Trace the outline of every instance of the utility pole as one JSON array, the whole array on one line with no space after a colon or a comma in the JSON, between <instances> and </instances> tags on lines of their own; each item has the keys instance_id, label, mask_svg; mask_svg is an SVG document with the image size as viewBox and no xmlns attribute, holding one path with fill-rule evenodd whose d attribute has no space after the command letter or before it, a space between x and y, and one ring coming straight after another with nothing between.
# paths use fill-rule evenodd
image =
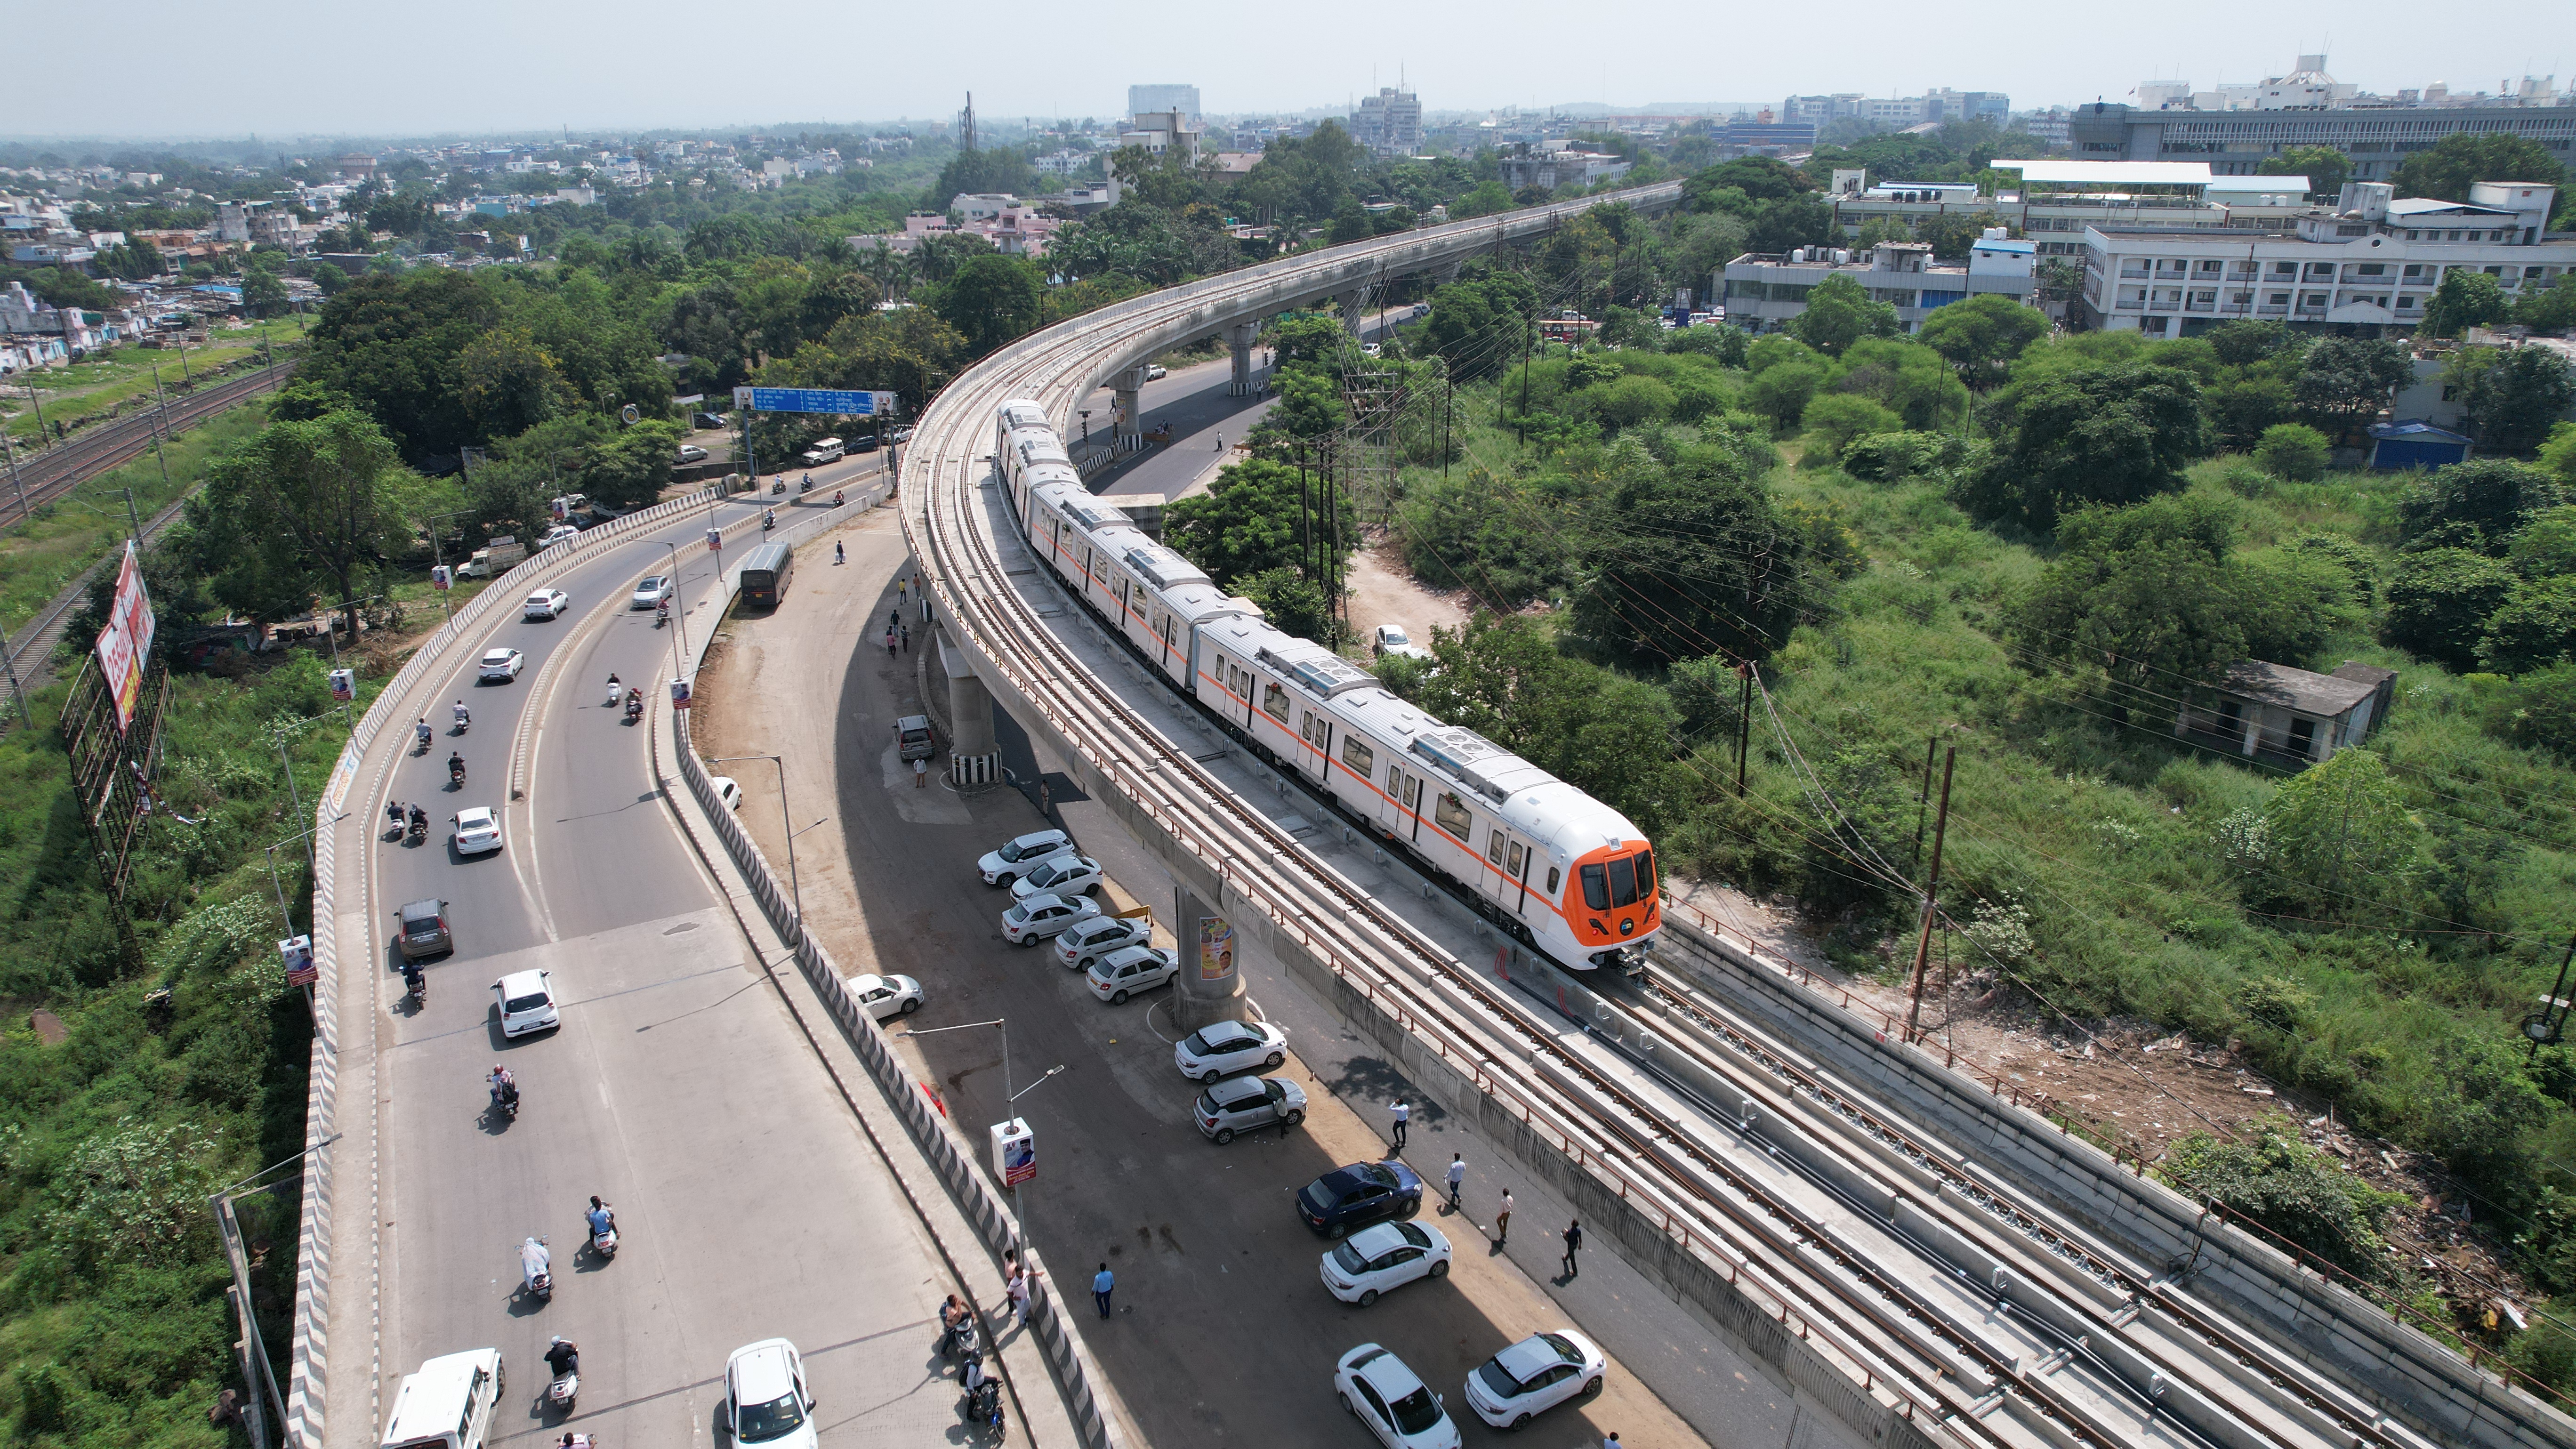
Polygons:
<instances>
[{"instance_id":1,"label":"utility pole","mask_svg":"<svg viewBox=\"0 0 2576 1449\"><path fill-rule=\"evenodd\" d=\"M166 459L166 444L170 437L166 400L157 371L157 363L153 363L152 370L156 395L159 437L156 441L156 456L167 494L172 486ZM137 540L140 544L138 525ZM129 492L129 509L131 504Z\"/></svg>"},{"instance_id":2,"label":"utility pole","mask_svg":"<svg viewBox=\"0 0 2576 1449\"><path fill-rule=\"evenodd\" d=\"M16 489L20 505L22 522L30 515L31 511L15 454L14 443L8 439L5 428L0 428L0 448L5 450L12 482Z\"/></svg>"},{"instance_id":3,"label":"utility pole","mask_svg":"<svg viewBox=\"0 0 2576 1449\"><path fill-rule=\"evenodd\" d=\"M1444 374L1444 383L1443 470L1444 482L1448 481L1450 475L1451 457L1454 446L1454 379Z\"/></svg>"},{"instance_id":4,"label":"utility pole","mask_svg":"<svg viewBox=\"0 0 2576 1449\"><path fill-rule=\"evenodd\" d=\"M1909 1042L1917 1040L1921 999L1928 962L1931 933L1936 914L1936 897L1945 840L1947 815L1955 750L1954 746L1947 751L1944 760L1940 798L1929 878L1924 890L1919 937L1913 967L1908 1014L1904 1039Z\"/></svg>"},{"instance_id":5,"label":"utility pole","mask_svg":"<svg viewBox=\"0 0 2576 1449\"><path fill-rule=\"evenodd\" d=\"M1746 763L1749 745L1750 703L1758 665L1748 662L1739 663L1738 672L1742 682L1739 715L1739 732L1736 788L1740 799L1746 794Z\"/></svg>"},{"instance_id":6,"label":"utility pole","mask_svg":"<svg viewBox=\"0 0 2576 1449\"><path fill-rule=\"evenodd\" d=\"M1533 319L1525 325L1524 370L1521 401L1522 405L1521 421L1516 424L1516 441L1525 445L1525 426L1529 402L1529 383L1531 351L1535 333L1535 323Z\"/></svg>"},{"instance_id":7,"label":"utility pole","mask_svg":"<svg viewBox=\"0 0 2576 1449\"><path fill-rule=\"evenodd\" d=\"M39 445L50 445L47 433L48 425L42 410L40 394L31 380L27 386L39 425Z\"/></svg>"},{"instance_id":8,"label":"utility pole","mask_svg":"<svg viewBox=\"0 0 2576 1449\"><path fill-rule=\"evenodd\" d=\"M1918 821L1911 864L1920 865L1925 822L1930 798L1931 774L1938 743L1938 736L1927 738L1927 749L1918 796Z\"/></svg>"}]
</instances>

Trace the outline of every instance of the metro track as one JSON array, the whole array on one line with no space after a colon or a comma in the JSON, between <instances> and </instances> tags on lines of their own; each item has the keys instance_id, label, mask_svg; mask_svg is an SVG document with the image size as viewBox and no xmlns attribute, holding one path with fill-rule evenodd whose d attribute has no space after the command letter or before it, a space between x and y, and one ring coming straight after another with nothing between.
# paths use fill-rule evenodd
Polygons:
<instances>
[{"instance_id":1,"label":"metro track","mask_svg":"<svg viewBox=\"0 0 2576 1449\"><path fill-rule=\"evenodd\" d=\"M2412 1448L2427 1442L2279 1346L2258 1338L1936 1144L1921 1141L1708 994L1659 969L1634 988L1638 1020L1612 1033L1493 983L1344 877L1222 782L1096 674L1010 581L1013 538L985 525L990 420L1002 400L1033 397L1059 416L1115 362L1135 363L1193 319L1272 296L1305 257L1124 303L1010 346L952 383L923 418L907 470L916 483L902 520L947 626L968 637L1076 749L1226 883L1473 1083L1637 1207L1843 1371L1853 1389L1897 1410L1931 1441L2049 1449L2148 1442L2243 1449Z\"/></svg>"}]
</instances>

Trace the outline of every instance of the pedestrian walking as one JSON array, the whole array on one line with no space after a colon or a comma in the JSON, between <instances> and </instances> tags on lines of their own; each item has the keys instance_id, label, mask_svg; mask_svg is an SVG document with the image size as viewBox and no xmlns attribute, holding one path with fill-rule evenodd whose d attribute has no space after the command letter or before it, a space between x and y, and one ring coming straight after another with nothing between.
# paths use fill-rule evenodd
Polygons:
<instances>
[{"instance_id":1,"label":"pedestrian walking","mask_svg":"<svg viewBox=\"0 0 2576 1449\"><path fill-rule=\"evenodd\" d=\"M890 635L900 624L900 609L890 609L889 616L888 630Z\"/></svg>"},{"instance_id":2,"label":"pedestrian walking","mask_svg":"<svg viewBox=\"0 0 2576 1449\"><path fill-rule=\"evenodd\" d=\"M1564 1246L1562 1265L1565 1276L1570 1279L1578 1274L1577 1255L1582 1246L1583 1237L1578 1220L1572 1221L1562 1235Z\"/></svg>"},{"instance_id":3,"label":"pedestrian walking","mask_svg":"<svg viewBox=\"0 0 2576 1449\"><path fill-rule=\"evenodd\" d=\"M916 758L912 763L917 788L926 788L927 765L925 760Z\"/></svg>"},{"instance_id":4,"label":"pedestrian walking","mask_svg":"<svg viewBox=\"0 0 2576 1449\"><path fill-rule=\"evenodd\" d=\"M1454 1211L1459 1209L1463 1179L1466 1171L1461 1154L1453 1152L1453 1159L1447 1170L1446 1177L1448 1189L1448 1205Z\"/></svg>"},{"instance_id":5,"label":"pedestrian walking","mask_svg":"<svg viewBox=\"0 0 2576 1449\"><path fill-rule=\"evenodd\" d=\"M1507 1189L1502 1195L1501 1206L1496 1219L1496 1241L1498 1246L1508 1241L1508 1225L1514 1209L1514 1197Z\"/></svg>"},{"instance_id":6,"label":"pedestrian walking","mask_svg":"<svg viewBox=\"0 0 2576 1449\"><path fill-rule=\"evenodd\" d=\"M910 633L908 625L904 625L900 627L903 651L909 653L909 643Z\"/></svg>"},{"instance_id":7,"label":"pedestrian walking","mask_svg":"<svg viewBox=\"0 0 2576 1449\"><path fill-rule=\"evenodd\" d=\"M1409 1102L1399 1097L1392 1105L1392 1146L1400 1153L1406 1145L1410 1111Z\"/></svg>"},{"instance_id":8,"label":"pedestrian walking","mask_svg":"<svg viewBox=\"0 0 2576 1449\"><path fill-rule=\"evenodd\" d=\"M846 562L845 548L843 542L835 541L835 564L840 565Z\"/></svg>"},{"instance_id":9,"label":"pedestrian walking","mask_svg":"<svg viewBox=\"0 0 2576 1449\"><path fill-rule=\"evenodd\" d=\"M1114 1277L1106 1263L1101 1262L1093 1283L1093 1291L1099 1315L1104 1320L1111 1316L1111 1300L1114 1287Z\"/></svg>"},{"instance_id":10,"label":"pedestrian walking","mask_svg":"<svg viewBox=\"0 0 2576 1449\"><path fill-rule=\"evenodd\" d=\"M1015 1326L1025 1327L1028 1321L1031 1288L1028 1270L1014 1268L1006 1286L1006 1293L1011 1309Z\"/></svg>"},{"instance_id":11,"label":"pedestrian walking","mask_svg":"<svg viewBox=\"0 0 2576 1449\"><path fill-rule=\"evenodd\" d=\"M888 649L890 660L898 656L898 638L894 627L890 626L885 636L885 644Z\"/></svg>"}]
</instances>

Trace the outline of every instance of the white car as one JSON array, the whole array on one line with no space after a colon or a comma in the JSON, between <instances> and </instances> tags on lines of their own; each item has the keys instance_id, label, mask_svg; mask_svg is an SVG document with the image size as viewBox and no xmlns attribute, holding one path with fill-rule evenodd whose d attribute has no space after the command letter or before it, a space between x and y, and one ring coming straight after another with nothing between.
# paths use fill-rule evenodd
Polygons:
<instances>
[{"instance_id":1,"label":"white car","mask_svg":"<svg viewBox=\"0 0 2576 1449\"><path fill-rule=\"evenodd\" d=\"M562 590L546 589L530 593L523 602L523 619L528 621L557 619L568 609L569 598Z\"/></svg>"},{"instance_id":2,"label":"white car","mask_svg":"<svg viewBox=\"0 0 2576 1449\"><path fill-rule=\"evenodd\" d=\"M1114 1004L1123 1004L1129 997L1165 984L1178 974L1179 965L1173 952L1145 945L1132 945L1108 954L1093 964L1088 970L1087 983L1095 998Z\"/></svg>"},{"instance_id":3,"label":"white car","mask_svg":"<svg viewBox=\"0 0 2576 1449\"><path fill-rule=\"evenodd\" d=\"M845 978L844 985L859 1005L874 1019L883 1020L892 1016L907 1015L919 1009L924 1002L920 982L910 976L869 974Z\"/></svg>"},{"instance_id":4,"label":"white car","mask_svg":"<svg viewBox=\"0 0 2576 1449\"><path fill-rule=\"evenodd\" d=\"M1538 1413L1573 1398L1597 1394L1603 1385L1607 1357L1597 1345L1569 1329L1539 1333L1507 1347L1470 1374L1465 1383L1465 1399L1478 1416L1494 1427L1520 1428Z\"/></svg>"},{"instance_id":5,"label":"white car","mask_svg":"<svg viewBox=\"0 0 2576 1449\"><path fill-rule=\"evenodd\" d=\"M1220 1145L1230 1143L1237 1135L1273 1126L1285 1129L1301 1123L1309 1102L1300 1085L1287 1079L1246 1076L1209 1084L1195 1100L1192 1118L1203 1135Z\"/></svg>"},{"instance_id":6,"label":"white car","mask_svg":"<svg viewBox=\"0 0 2576 1449\"><path fill-rule=\"evenodd\" d=\"M1037 863L1072 850L1068 835L1062 830L1043 830L1018 837L979 858L978 867L981 878L986 885L1009 885Z\"/></svg>"},{"instance_id":7,"label":"white car","mask_svg":"<svg viewBox=\"0 0 2576 1449\"><path fill-rule=\"evenodd\" d=\"M1354 1233L1321 1257L1320 1276L1325 1286L1338 1300L1366 1308L1391 1289L1417 1279L1446 1277L1452 1264L1452 1245L1436 1228L1412 1222L1379 1222Z\"/></svg>"},{"instance_id":8,"label":"white car","mask_svg":"<svg viewBox=\"0 0 2576 1449\"><path fill-rule=\"evenodd\" d=\"M1441 1399L1389 1350L1372 1342L1353 1348L1338 1361L1334 1383L1342 1406L1361 1420L1388 1449L1456 1449L1461 1441L1457 1425L1447 1416Z\"/></svg>"},{"instance_id":9,"label":"white car","mask_svg":"<svg viewBox=\"0 0 2576 1449\"><path fill-rule=\"evenodd\" d=\"M524 657L520 651L504 647L498 647L485 651L478 666L478 678L482 681L497 681L506 683L514 680L524 667Z\"/></svg>"},{"instance_id":10,"label":"white car","mask_svg":"<svg viewBox=\"0 0 2576 1449\"><path fill-rule=\"evenodd\" d=\"M684 444L677 451L676 460L678 464L685 465L703 462L708 456L706 448L693 444Z\"/></svg>"},{"instance_id":11,"label":"white car","mask_svg":"<svg viewBox=\"0 0 2576 1449\"><path fill-rule=\"evenodd\" d=\"M639 582L630 597L630 609L651 609L674 598L673 583L667 575L647 576Z\"/></svg>"},{"instance_id":12,"label":"white car","mask_svg":"<svg viewBox=\"0 0 2576 1449\"><path fill-rule=\"evenodd\" d=\"M569 524L558 524L548 530L541 540L540 548L550 547L579 537L580 530Z\"/></svg>"},{"instance_id":13,"label":"white car","mask_svg":"<svg viewBox=\"0 0 2576 1449\"><path fill-rule=\"evenodd\" d=\"M1096 859L1065 852L1041 862L1012 884L1014 899L1027 900L1042 894L1068 897L1087 894L1095 889L1102 879L1103 869Z\"/></svg>"},{"instance_id":14,"label":"white car","mask_svg":"<svg viewBox=\"0 0 2576 1449\"><path fill-rule=\"evenodd\" d=\"M1086 895L1067 898L1042 894L1018 901L1001 914L1004 937L1016 945L1032 946L1082 920L1100 914L1098 904Z\"/></svg>"},{"instance_id":15,"label":"white car","mask_svg":"<svg viewBox=\"0 0 2576 1449\"><path fill-rule=\"evenodd\" d=\"M737 781L731 777L721 776L711 776L710 782L719 799L731 810L738 812L743 799L743 793Z\"/></svg>"},{"instance_id":16,"label":"white car","mask_svg":"<svg viewBox=\"0 0 2576 1449\"><path fill-rule=\"evenodd\" d=\"M503 1034L506 1038L554 1028L560 1025L559 1011L551 992L550 973L539 969L512 973L493 983L493 990L500 1013Z\"/></svg>"},{"instance_id":17,"label":"white car","mask_svg":"<svg viewBox=\"0 0 2576 1449\"><path fill-rule=\"evenodd\" d=\"M1373 654L1378 657L1395 656L1431 660L1436 657L1428 650L1411 642L1406 630L1400 625L1386 624L1375 627L1372 643Z\"/></svg>"},{"instance_id":18,"label":"white car","mask_svg":"<svg viewBox=\"0 0 2576 1449\"><path fill-rule=\"evenodd\" d=\"M1173 1059L1184 1077L1207 1083L1237 1072L1281 1066L1285 1058L1285 1034L1280 1028L1267 1022L1226 1021L1213 1023L1177 1043Z\"/></svg>"},{"instance_id":19,"label":"white car","mask_svg":"<svg viewBox=\"0 0 2576 1449\"><path fill-rule=\"evenodd\" d=\"M814 1449L820 1443L814 1417L817 1404L809 1388L800 1355L789 1340L778 1338L749 1344L729 1354L725 1376L724 1419L731 1439L735 1445L761 1444L776 1445L783 1449Z\"/></svg>"},{"instance_id":20,"label":"white car","mask_svg":"<svg viewBox=\"0 0 2576 1449\"><path fill-rule=\"evenodd\" d=\"M491 807L475 807L462 810L452 817L454 828L452 838L455 849L463 856L498 851L503 848L502 826L497 810Z\"/></svg>"},{"instance_id":21,"label":"white car","mask_svg":"<svg viewBox=\"0 0 2576 1449\"><path fill-rule=\"evenodd\" d=\"M1164 379L1168 374L1164 366L1157 364L1148 364L1145 370L1145 376L1148 381Z\"/></svg>"},{"instance_id":22,"label":"white car","mask_svg":"<svg viewBox=\"0 0 2576 1449\"><path fill-rule=\"evenodd\" d=\"M1074 970L1087 970L1102 958L1125 947L1144 944L1149 941L1151 923L1148 917L1104 916L1080 922L1056 935L1055 954L1060 964Z\"/></svg>"}]
</instances>

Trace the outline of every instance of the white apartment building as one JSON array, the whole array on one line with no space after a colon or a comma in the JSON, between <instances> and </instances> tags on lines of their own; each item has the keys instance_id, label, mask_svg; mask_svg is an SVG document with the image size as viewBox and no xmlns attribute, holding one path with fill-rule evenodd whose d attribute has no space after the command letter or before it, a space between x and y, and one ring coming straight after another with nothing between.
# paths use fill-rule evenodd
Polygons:
<instances>
[{"instance_id":1,"label":"white apartment building","mask_svg":"<svg viewBox=\"0 0 2576 1449\"><path fill-rule=\"evenodd\" d=\"M2025 187L1989 197L1955 183L1868 182L1865 171L1837 171L1832 196L1837 226L1854 239L1874 219L1900 220L1912 231L1939 216L1991 217L2032 240L2038 255L2080 258L2087 251L2083 235L2092 227L2287 229L2308 207L2306 178L2293 176L2218 176L2205 163L2051 161L1996 159L1996 169L2021 169Z\"/></svg>"},{"instance_id":2,"label":"white apartment building","mask_svg":"<svg viewBox=\"0 0 2576 1449\"><path fill-rule=\"evenodd\" d=\"M2306 209L2290 227L2259 232L2094 226L2087 231L2082 305L2087 323L2100 330L2138 330L2156 336L2191 335L2223 321L2251 318L2312 326L2413 327L2445 273L2464 268L2492 275L2509 297L2550 283L2576 265L2576 237L2549 237L2544 230L2556 188L2524 183L2476 183L2467 202L2394 198L2386 183L2347 183L2335 207Z\"/></svg>"},{"instance_id":3,"label":"white apartment building","mask_svg":"<svg viewBox=\"0 0 2576 1449\"><path fill-rule=\"evenodd\" d=\"M1832 248L1799 249L1786 255L1748 254L1728 263L1722 271L1726 321L1752 332L1776 331L1806 310L1808 294L1829 276L1844 275L1861 285L1873 299L1893 305L1903 330L1911 335L1936 308L1979 294L2001 294L2026 303L2033 286L2033 259L2029 243L1989 235L1976 242L1966 265L1934 263L1928 244L1884 242L1864 253Z\"/></svg>"},{"instance_id":4,"label":"white apartment building","mask_svg":"<svg viewBox=\"0 0 2576 1449\"><path fill-rule=\"evenodd\" d=\"M1381 88L1377 95L1359 98L1358 108L1349 116L1348 129L1353 139L1380 156L1409 156L1419 149L1422 141L1422 107L1416 94L1394 88Z\"/></svg>"}]
</instances>

